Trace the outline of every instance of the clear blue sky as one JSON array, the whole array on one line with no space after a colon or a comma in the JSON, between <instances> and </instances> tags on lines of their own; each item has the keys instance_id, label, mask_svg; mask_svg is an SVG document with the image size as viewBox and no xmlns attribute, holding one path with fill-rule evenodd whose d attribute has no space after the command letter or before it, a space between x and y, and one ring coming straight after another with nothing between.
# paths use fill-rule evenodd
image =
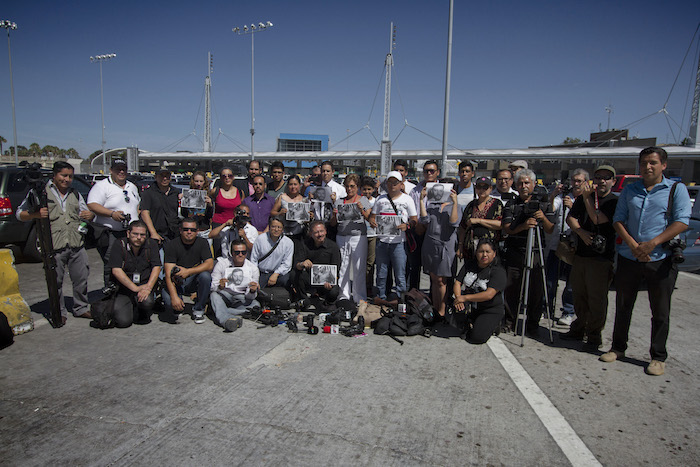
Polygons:
<instances>
[{"instance_id":1,"label":"clear blue sky","mask_svg":"<svg viewBox=\"0 0 700 467\"><path fill-rule=\"evenodd\" d=\"M213 93L213 135L220 129L248 149L250 121L250 37L232 34L232 27L269 20L275 27L255 36L256 151L274 151L279 133L330 134L331 146L366 124L371 111L370 129L380 139L382 131L383 80L373 112L372 106L389 44L389 23L397 25L391 131L394 140L405 122L438 138L442 135L448 8L448 1L208 1L197 2L105 1L76 1L72 2L5 0L0 16L19 24L11 37L19 145L35 143L77 148L83 158L100 147L99 65L88 61L91 55L117 53L117 58L104 64L104 98L107 148L134 144L145 150L158 151L193 132L203 135L203 104L197 119L203 92L208 50L214 54ZM461 148L511 148L560 143L566 137L588 138L588 132L607 127L606 105L612 104L611 126L619 128L662 108L700 18L700 1L515 1L469 2L456 0L454 16L453 62L449 144ZM7 49L0 46L0 134L13 144ZM691 65L687 63L667 108L672 117L687 131L690 105ZM661 144L674 141L665 118L659 115L631 129L631 135L656 136ZM441 143L407 127L393 146L400 149L439 149ZM332 149L378 149L373 137L365 130ZM238 151L238 146L220 136L216 151ZM176 149L201 150L201 144L191 136ZM692 50L689 62L696 63L698 51Z\"/></svg>"}]
</instances>

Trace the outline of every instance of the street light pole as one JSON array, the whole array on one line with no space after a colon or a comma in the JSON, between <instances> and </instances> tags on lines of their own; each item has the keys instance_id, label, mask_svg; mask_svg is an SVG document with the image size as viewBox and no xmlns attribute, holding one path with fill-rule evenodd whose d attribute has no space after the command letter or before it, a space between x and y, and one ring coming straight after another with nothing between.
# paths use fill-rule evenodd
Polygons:
<instances>
[{"instance_id":1,"label":"street light pole","mask_svg":"<svg viewBox=\"0 0 700 467\"><path fill-rule=\"evenodd\" d=\"M233 28L232 31L239 35L251 34L251 127L250 131L251 137L251 160L255 159L254 139L255 129L254 104L254 33L264 31L273 26L273 24L269 21L264 22L259 22L257 26L255 24L251 24L250 28L245 24L242 29L238 27Z\"/></svg>"},{"instance_id":2,"label":"street light pole","mask_svg":"<svg viewBox=\"0 0 700 467\"><path fill-rule=\"evenodd\" d=\"M7 29L8 41L9 72L10 78L11 92L11 96L13 127L14 148L15 164L18 165L19 163L18 159L17 138L16 124L15 105L13 82L10 40L10 30L16 30L17 26L16 23L6 20L0 20L0 27Z\"/></svg>"},{"instance_id":3,"label":"street light pole","mask_svg":"<svg viewBox=\"0 0 700 467\"><path fill-rule=\"evenodd\" d=\"M102 142L101 140L102 147L103 171L106 175L107 171L107 163L105 153L105 144L106 144L104 132L105 132L104 115L103 88L102 62L116 57L116 54L112 53L110 54L98 55L93 57L92 55L89 60L93 63L95 62L99 62L100 68L100 83L101 105L102 133Z\"/></svg>"}]
</instances>

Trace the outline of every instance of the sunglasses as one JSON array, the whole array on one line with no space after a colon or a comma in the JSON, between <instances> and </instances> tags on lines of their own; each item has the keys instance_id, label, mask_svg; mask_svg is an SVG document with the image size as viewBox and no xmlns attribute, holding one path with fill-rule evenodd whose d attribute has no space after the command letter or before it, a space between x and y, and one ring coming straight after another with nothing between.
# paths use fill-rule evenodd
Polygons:
<instances>
[{"instance_id":1,"label":"sunglasses","mask_svg":"<svg viewBox=\"0 0 700 467\"><path fill-rule=\"evenodd\" d=\"M247 251L234 250L232 253L235 255L246 255L247 253Z\"/></svg>"},{"instance_id":2,"label":"sunglasses","mask_svg":"<svg viewBox=\"0 0 700 467\"><path fill-rule=\"evenodd\" d=\"M233 174L223 174L222 173L221 178L233 178Z\"/></svg>"},{"instance_id":3,"label":"sunglasses","mask_svg":"<svg viewBox=\"0 0 700 467\"><path fill-rule=\"evenodd\" d=\"M183 227L180 229L184 232L196 232L199 230L196 228L191 228Z\"/></svg>"},{"instance_id":4,"label":"sunglasses","mask_svg":"<svg viewBox=\"0 0 700 467\"><path fill-rule=\"evenodd\" d=\"M129 194L127 190L123 190L124 198L125 202L128 203L130 202Z\"/></svg>"},{"instance_id":5,"label":"sunglasses","mask_svg":"<svg viewBox=\"0 0 700 467\"><path fill-rule=\"evenodd\" d=\"M424 169L424 172L430 174L432 174L436 172L438 170L436 169Z\"/></svg>"}]
</instances>

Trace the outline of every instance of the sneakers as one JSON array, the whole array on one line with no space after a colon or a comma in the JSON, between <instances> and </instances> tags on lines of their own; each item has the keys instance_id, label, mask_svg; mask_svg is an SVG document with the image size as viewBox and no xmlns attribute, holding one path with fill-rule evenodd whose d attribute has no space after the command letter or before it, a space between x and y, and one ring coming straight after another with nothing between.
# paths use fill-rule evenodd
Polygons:
<instances>
[{"instance_id":1,"label":"sneakers","mask_svg":"<svg viewBox=\"0 0 700 467\"><path fill-rule=\"evenodd\" d=\"M572 314L568 314L564 316L560 318L559 317L558 323L559 325L566 326L570 326L572 323L576 318L576 316Z\"/></svg>"},{"instance_id":2,"label":"sneakers","mask_svg":"<svg viewBox=\"0 0 700 467\"><path fill-rule=\"evenodd\" d=\"M239 316L234 316L234 317L227 319L224 324L224 329L229 332L233 332L235 331L242 326L242 322L243 322L242 318Z\"/></svg>"},{"instance_id":3,"label":"sneakers","mask_svg":"<svg viewBox=\"0 0 700 467\"><path fill-rule=\"evenodd\" d=\"M624 353L611 349L611 350L601 355L599 358L600 361L608 363L615 361L620 358L624 357Z\"/></svg>"},{"instance_id":4,"label":"sneakers","mask_svg":"<svg viewBox=\"0 0 700 467\"><path fill-rule=\"evenodd\" d=\"M656 360L652 360L646 368L645 371L648 375L656 376L660 376L664 374L665 370L665 362L660 361Z\"/></svg>"},{"instance_id":5,"label":"sneakers","mask_svg":"<svg viewBox=\"0 0 700 467\"><path fill-rule=\"evenodd\" d=\"M206 319L204 315L196 314L193 311L193 319L195 324L201 324L205 323Z\"/></svg>"}]
</instances>

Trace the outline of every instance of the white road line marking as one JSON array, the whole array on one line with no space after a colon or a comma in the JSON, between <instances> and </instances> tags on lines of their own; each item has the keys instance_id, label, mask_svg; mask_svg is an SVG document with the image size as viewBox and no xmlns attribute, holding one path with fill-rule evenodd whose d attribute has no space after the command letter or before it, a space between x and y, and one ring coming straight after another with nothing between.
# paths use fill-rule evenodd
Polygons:
<instances>
[{"instance_id":1,"label":"white road line marking","mask_svg":"<svg viewBox=\"0 0 700 467\"><path fill-rule=\"evenodd\" d=\"M579 437L567 421L537 385L531 377L499 338L491 337L487 342L487 344L548 431L573 466L601 466L600 463Z\"/></svg>"}]
</instances>

